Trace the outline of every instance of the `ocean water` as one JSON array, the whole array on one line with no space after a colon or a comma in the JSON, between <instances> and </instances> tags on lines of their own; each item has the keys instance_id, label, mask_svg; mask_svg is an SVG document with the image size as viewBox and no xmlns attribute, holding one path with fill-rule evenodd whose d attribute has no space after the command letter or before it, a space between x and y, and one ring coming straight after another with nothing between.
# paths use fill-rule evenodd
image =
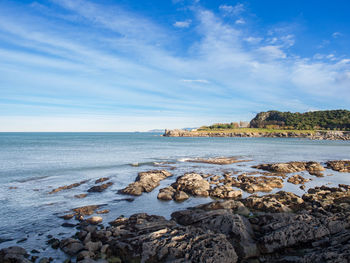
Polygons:
<instances>
[{"instance_id":1,"label":"ocean water","mask_svg":"<svg viewBox=\"0 0 350 263\"><path fill-rule=\"evenodd\" d=\"M67 237L75 233L74 229L60 226L66 221L58 217L73 208L85 205L104 204L103 209L110 209L110 214L102 215L105 224L121 215L128 216L135 213L145 212L170 217L171 212L210 201L210 198L192 198L182 203L158 201L157 196L159 188L167 186L175 181L176 177L192 171L221 174L225 171L235 171L244 172L255 171L251 166L262 163L293 161L315 161L324 162L331 160L350 159L350 141L314 141L306 139L284 138L191 138L161 137L159 133L0 133L0 248L17 244L30 250L35 249L39 251L41 256L52 256L58 263L64 256L60 251L52 250L45 244L48 235ZM169 169L174 175L161 182L161 186L153 191L134 198L133 202L122 200L128 196L118 194L118 190L123 188L135 180L138 172L153 169ZM313 180L306 184L307 188L324 185L350 184L350 174L327 170L323 179L301 173L305 177ZM186 162L188 158L234 156L252 161L221 166ZM94 181L101 177L110 177L114 185L102 193L91 193L85 198L79 199L73 197L77 194L86 193L89 188L94 185ZM88 179L88 182L78 187L53 194L48 194L53 188L78 182ZM285 182L283 190L292 191L300 195L304 193L298 186Z\"/></svg>"}]
</instances>

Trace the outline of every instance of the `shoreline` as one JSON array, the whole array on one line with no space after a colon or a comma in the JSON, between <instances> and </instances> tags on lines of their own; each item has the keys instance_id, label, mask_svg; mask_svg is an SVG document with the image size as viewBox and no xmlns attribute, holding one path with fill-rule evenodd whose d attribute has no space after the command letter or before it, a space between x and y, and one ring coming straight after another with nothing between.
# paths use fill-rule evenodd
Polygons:
<instances>
[{"instance_id":1,"label":"shoreline","mask_svg":"<svg viewBox=\"0 0 350 263\"><path fill-rule=\"evenodd\" d=\"M239 174L234 172L223 172L223 174L205 174L186 172L174 179L172 172L165 169L140 172L134 181L121 191L128 197L139 198L144 194L154 191L159 191L157 199L165 201L183 202L190 198L211 196L212 201L198 206L185 208L172 212L170 220L160 216L141 213L132 215L128 218L121 216L109 222L109 226L102 224L102 214L110 212L101 205L92 205L74 208L59 217L74 223L65 223L79 230L70 238L51 237L47 242L48 246L64 252L68 258L65 262L102 262L106 263L117 262L167 262L173 260L179 262L221 262L311 262L316 256L318 260L349 260L350 236L350 185L340 184L336 187L320 186L311 187L302 196L281 190L271 194L272 190L281 188L288 183L296 185L302 189L308 181L330 176L329 172L350 173L350 161L340 160L321 163L313 161L295 161L284 163L264 163L252 166L257 172ZM29 253L18 246L0 249L0 262L37 262L35 248ZM251 161L232 157L191 158L187 162L210 164L218 166ZM98 178L87 192L98 192L106 190L111 185L108 178ZM70 185L57 187L47 194L52 195L62 191L68 191L87 182L81 181ZM172 178L173 183L164 188L159 187L160 181ZM50 258L41 258L39 262L50 262ZM251 194L243 198L242 191ZM12 258L19 261L5 261ZM261 196L256 193L267 193Z\"/></svg>"},{"instance_id":2,"label":"shoreline","mask_svg":"<svg viewBox=\"0 0 350 263\"><path fill-rule=\"evenodd\" d=\"M166 130L162 136L167 137L239 137L250 138L248 137L257 138L263 137L272 138L302 138L314 140L350 140L350 131L319 131L311 132L309 131L305 132L301 131L299 132L295 132L286 130L284 131L270 132L256 131L258 132L250 131L246 131L238 132L240 131L232 132L223 130L219 131L191 131L176 129L172 130Z\"/></svg>"}]
</instances>

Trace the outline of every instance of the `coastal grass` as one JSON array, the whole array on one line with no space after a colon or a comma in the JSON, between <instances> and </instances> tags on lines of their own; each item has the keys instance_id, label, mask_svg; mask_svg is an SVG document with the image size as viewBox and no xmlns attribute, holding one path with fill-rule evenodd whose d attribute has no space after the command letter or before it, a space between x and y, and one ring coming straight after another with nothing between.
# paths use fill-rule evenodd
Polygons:
<instances>
[{"instance_id":1,"label":"coastal grass","mask_svg":"<svg viewBox=\"0 0 350 263\"><path fill-rule=\"evenodd\" d=\"M214 133L218 132L231 133L244 133L242 132L251 133L289 133L289 132L297 134L303 134L308 133L313 134L317 131L315 130L296 130L278 129L258 128L243 128L223 129L213 129L205 128L204 128L197 129L197 132Z\"/></svg>"}]
</instances>

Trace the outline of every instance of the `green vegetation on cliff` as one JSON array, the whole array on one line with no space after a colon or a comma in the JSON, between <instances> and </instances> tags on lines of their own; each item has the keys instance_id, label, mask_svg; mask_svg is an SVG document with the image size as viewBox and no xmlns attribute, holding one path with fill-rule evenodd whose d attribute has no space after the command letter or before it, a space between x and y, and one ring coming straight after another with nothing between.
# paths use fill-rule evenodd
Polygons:
<instances>
[{"instance_id":1,"label":"green vegetation on cliff","mask_svg":"<svg viewBox=\"0 0 350 263\"><path fill-rule=\"evenodd\" d=\"M249 125L250 128L256 128L272 130L350 130L350 111L346 110L328 110L324 111L317 111L302 113L297 113L273 111L263 112L258 113L255 118L252 119ZM205 130L207 131L236 129L241 126L236 123L221 123L208 126L203 126L198 130Z\"/></svg>"}]
</instances>

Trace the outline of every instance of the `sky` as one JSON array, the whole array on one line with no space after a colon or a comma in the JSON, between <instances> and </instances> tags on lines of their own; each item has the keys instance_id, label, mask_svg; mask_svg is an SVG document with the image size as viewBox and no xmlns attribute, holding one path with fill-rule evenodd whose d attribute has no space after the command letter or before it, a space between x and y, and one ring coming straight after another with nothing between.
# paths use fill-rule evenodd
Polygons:
<instances>
[{"instance_id":1,"label":"sky","mask_svg":"<svg viewBox=\"0 0 350 263\"><path fill-rule=\"evenodd\" d=\"M245 1L223 0L155 0L151 1L113 0L77 0L19 1L0 0L0 131L146 131L152 129L195 127L215 123L250 120L260 111L275 110L297 112L331 109L350 109L350 2L346 0L250 0Z\"/></svg>"}]
</instances>

